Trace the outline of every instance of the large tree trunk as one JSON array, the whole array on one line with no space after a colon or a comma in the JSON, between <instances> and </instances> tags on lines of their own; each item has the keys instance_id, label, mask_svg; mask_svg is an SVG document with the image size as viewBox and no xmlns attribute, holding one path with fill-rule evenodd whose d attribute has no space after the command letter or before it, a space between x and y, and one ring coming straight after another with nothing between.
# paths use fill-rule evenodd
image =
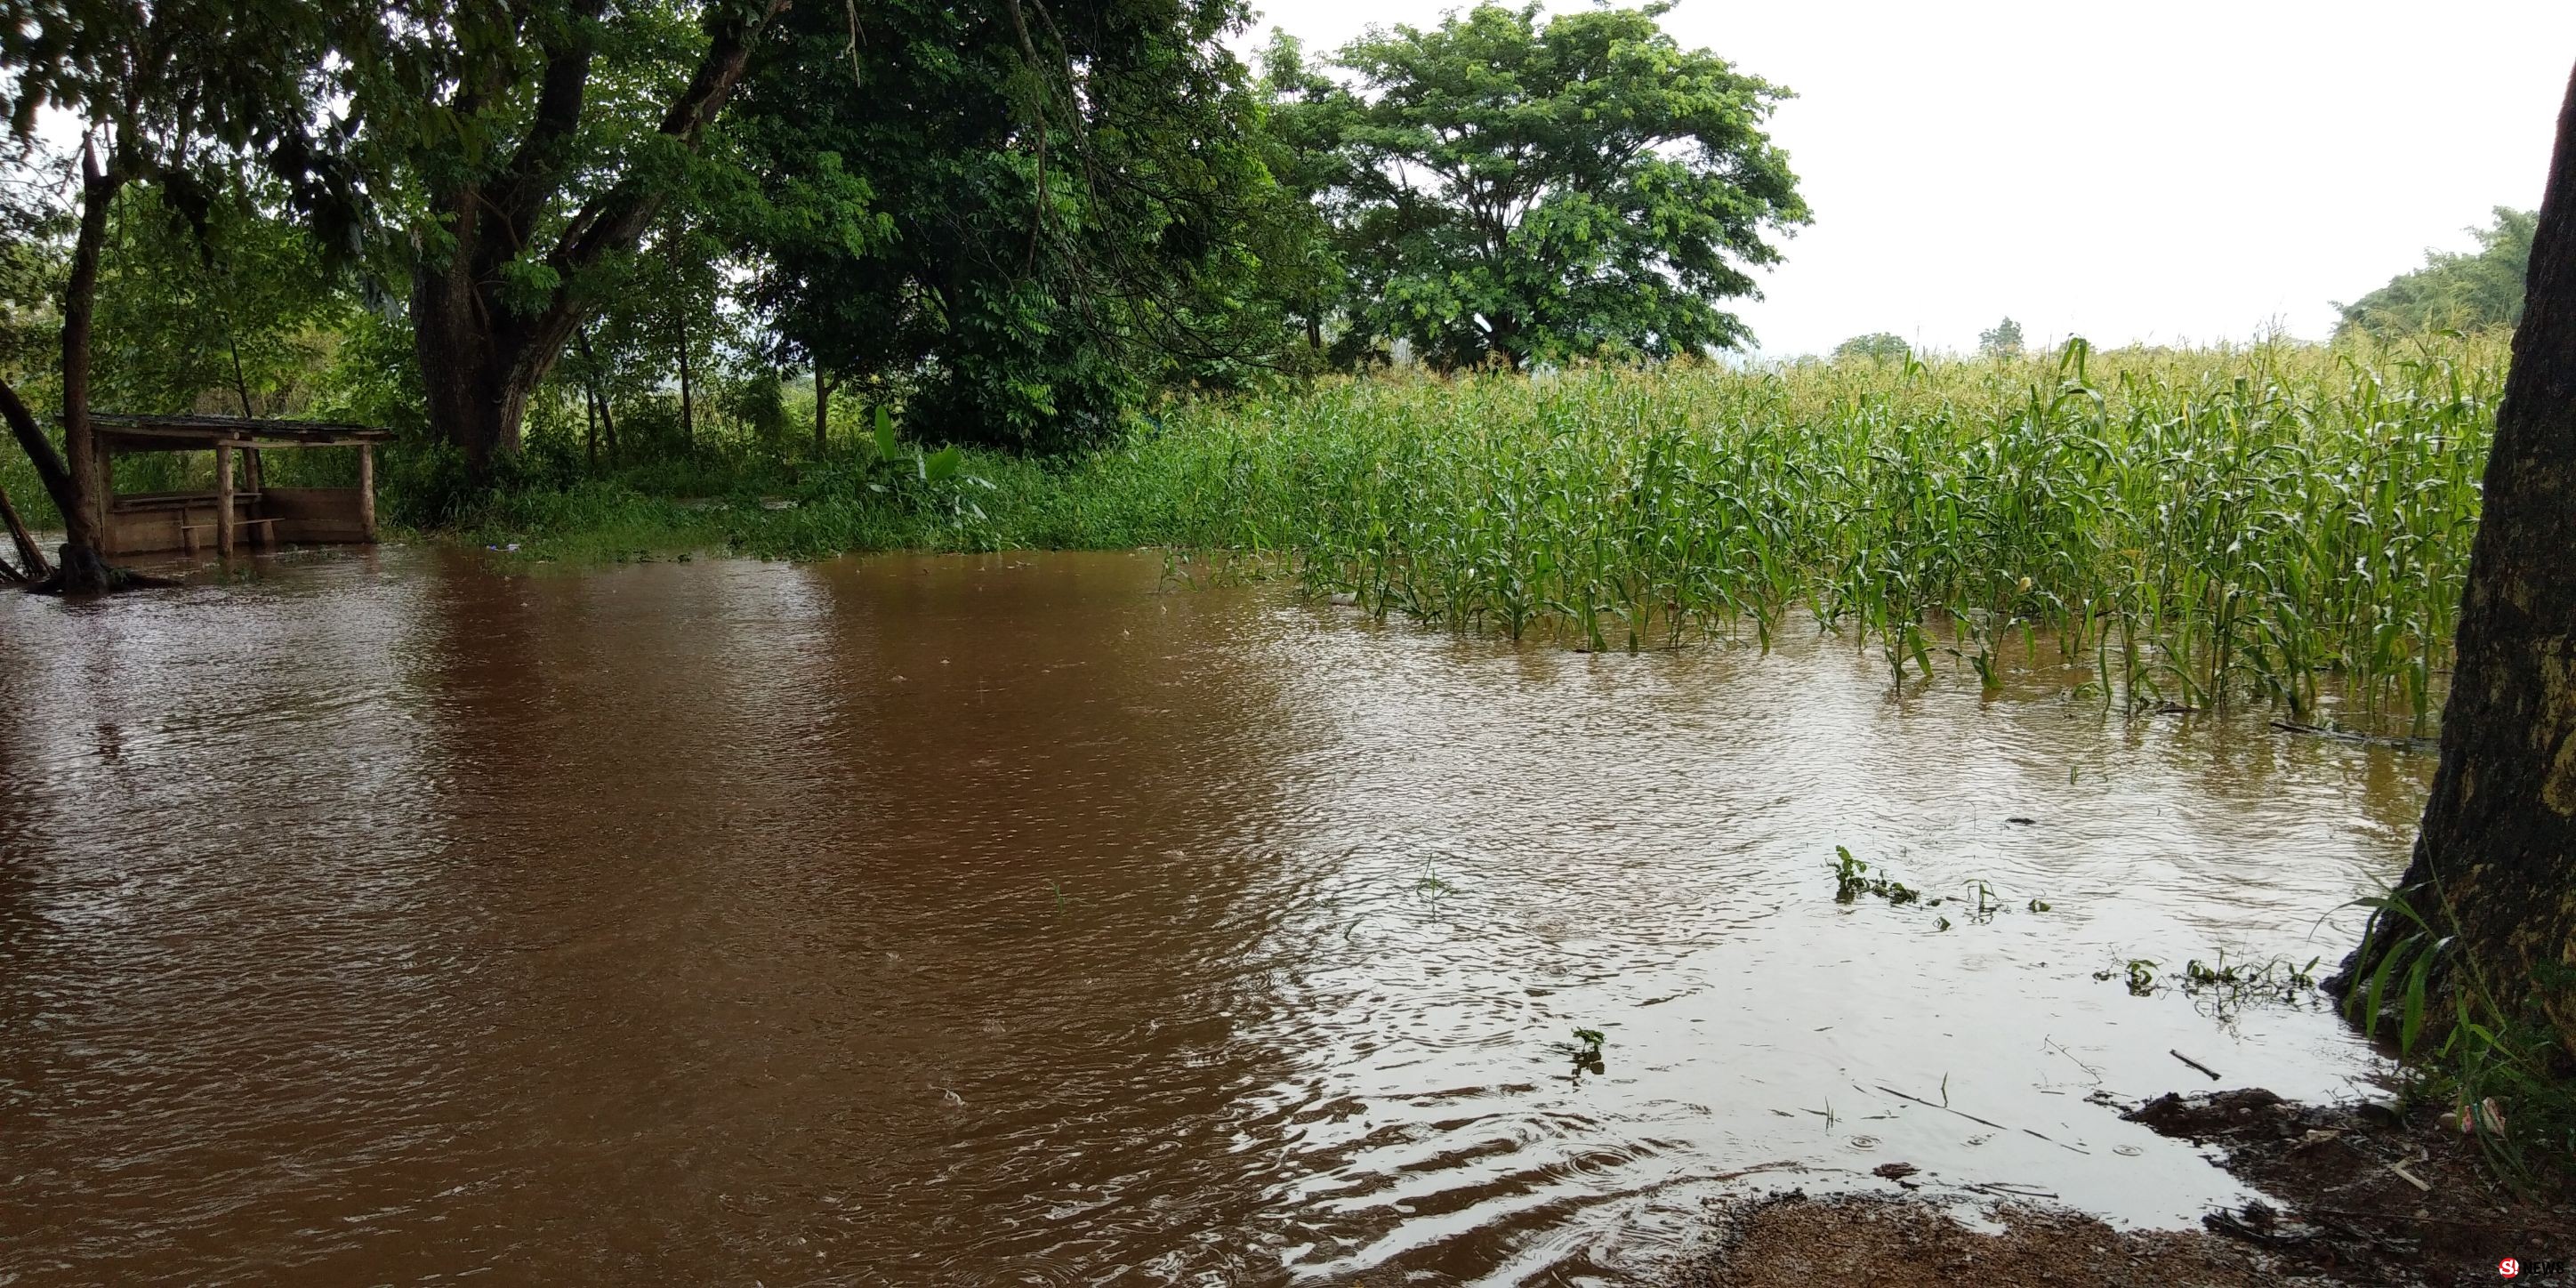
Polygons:
<instances>
[{"instance_id":1,"label":"large tree trunk","mask_svg":"<svg viewBox=\"0 0 2576 1288\"><path fill-rule=\"evenodd\" d=\"M2576 1053L2576 1048L2576 830L2576 314L2576 78L2571 80L2529 264L2526 298L2484 482L2483 515L2474 542L2457 637L2457 662L2443 716L2440 763L2401 893L2437 933L2457 936L2436 967L2441 996L2490 1001L2509 1017L2534 1007ZM2410 926L2383 911L2342 974L2346 988L2367 980Z\"/></svg>"},{"instance_id":2,"label":"large tree trunk","mask_svg":"<svg viewBox=\"0 0 2576 1288\"><path fill-rule=\"evenodd\" d=\"M55 497L65 524L66 541L61 561L62 589L74 593L102 593L112 587L101 554L107 502L105 465L88 421L93 313L107 220L112 203L126 180L122 165L100 170L94 148L85 140L82 152L82 208L65 295L60 335L61 355L62 419L68 494Z\"/></svg>"},{"instance_id":3,"label":"large tree trunk","mask_svg":"<svg viewBox=\"0 0 2576 1288\"><path fill-rule=\"evenodd\" d=\"M458 251L447 265L423 264L416 270L412 303L416 357L421 368L430 422L462 455L471 478L487 482L498 459L517 452L527 401L550 368L578 317L570 308L525 319L512 318L499 296L496 263L479 274L474 265L492 252L489 238L476 238L470 246L460 234ZM481 223L468 213L460 222Z\"/></svg>"}]
</instances>

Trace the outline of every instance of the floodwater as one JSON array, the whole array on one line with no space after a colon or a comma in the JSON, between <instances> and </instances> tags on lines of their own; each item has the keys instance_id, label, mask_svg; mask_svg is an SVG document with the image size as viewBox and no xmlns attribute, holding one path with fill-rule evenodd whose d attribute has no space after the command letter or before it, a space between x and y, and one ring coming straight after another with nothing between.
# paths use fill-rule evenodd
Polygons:
<instances>
[{"instance_id":1,"label":"floodwater","mask_svg":"<svg viewBox=\"0 0 2576 1288\"><path fill-rule=\"evenodd\" d=\"M1734 1188L1876 1186L1875 1165L1910 1162L1936 1193L2048 1192L2126 1223L2180 1225L2241 1191L2201 1157L2086 1100L2212 1085L2168 1052L2295 1097L2341 1094L2373 1073L2372 1054L2322 1010L2129 992L2092 976L2132 959L2334 957L2356 924L2336 907L2400 869L2431 757L2272 732L2261 719L2116 718L2035 675L1991 699L1956 681L1894 699L1877 653L1832 640L1598 656L1370 625L1267 586L1169 588L1155 554L660 563L576 571L397 549L264 563L234 580L80 606L0 595L0 1284L726 1283L730 1285L1620 1283L1691 1247L1706 1199ZM1988 881L2003 910L1833 902L1837 844L1940 899ZM1578 1027L1604 1035L1599 1073L1561 1051Z\"/></svg>"}]
</instances>

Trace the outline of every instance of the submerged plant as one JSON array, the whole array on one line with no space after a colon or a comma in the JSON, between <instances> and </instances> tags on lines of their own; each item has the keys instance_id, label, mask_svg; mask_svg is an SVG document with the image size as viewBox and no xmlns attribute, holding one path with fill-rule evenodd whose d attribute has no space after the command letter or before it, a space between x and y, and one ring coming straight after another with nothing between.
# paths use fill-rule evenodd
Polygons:
<instances>
[{"instance_id":1,"label":"submerged plant","mask_svg":"<svg viewBox=\"0 0 2576 1288\"><path fill-rule=\"evenodd\" d=\"M2314 970L2322 958L2313 958L2304 965L2295 965L2285 958L2274 958L2256 966L2228 962L2223 948L2212 965L2195 958L2187 961L2182 986L2186 992L2216 991L2230 1001L2258 997L2286 1001L2298 1000L2315 989Z\"/></svg>"},{"instance_id":2,"label":"submerged plant","mask_svg":"<svg viewBox=\"0 0 2576 1288\"><path fill-rule=\"evenodd\" d=\"M2314 971L2322 958L2313 958L2303 965L2278 956L2258 964L2230 963L2223 948L2213 962L2189 958L2171 986L2190 996L2212 998L2223 1010L2251 1002L2297 1003L2308 998L2317 987ZM2098 981L2124 977L2125 987L2134 996L2150 996L2165 986L2158 961L2140 958L2128 960L2122 968L2097 971L2093 977Z\"/></svg>"},{"instance_id":3,"label":"submerged plant","mask_svg":"<svg viewBox=\"0 0 2576 1288\"><path fill-rule=\"evenodd\" d=\"M1833 869L1837 883L1836 902L1850 904L1861 894L1872 894L1887 899L1891 904L1900 905L1917 901L1920 897L1918 892L1882 874L1876 877L1869 877L1870 865L1855 858L1847 848L1837 845L1836 850L1837 862Z\"/></svg>"},{"instance_id":4,"label":"submerged plant","mask_svg":"<svg viewBox=\"0 0 2576 1288\"><path fill-rule=\"evenodd\" d=\"M1584 1072L1602 1076L1607 1071L1602 1052L1607 1037L1602 1031L1588 1028L1576 1028L1572 1030L1573 1041L1555 1043L1556 1050L1570 1058L1573 1068L1572 1076L1578 1080Z\"/></svg>"},{"instance_id":5,"label":"submerged plant","mask_svg":"<svg viewBox=\"0 0 2576 1288\"><path fill-rule=\"evenodd\" d=\"M2149 996L2155 991L2158 962L2150 959L2131 959L2125 963L2126 987L2132 996ZM2109 980L2123 974L2121 969L2107 969L2095 972L2093 978L2099 981Z\"/></svg>"}]
</instances>

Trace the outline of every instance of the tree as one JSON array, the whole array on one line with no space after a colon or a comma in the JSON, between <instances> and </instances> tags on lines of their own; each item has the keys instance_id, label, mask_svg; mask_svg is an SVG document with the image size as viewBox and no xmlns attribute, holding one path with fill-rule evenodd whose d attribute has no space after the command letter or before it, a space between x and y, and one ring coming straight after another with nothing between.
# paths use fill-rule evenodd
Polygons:
<instances>
[{"instance_id":1,"label":"tree","mask_svg":"<svg viewBox=\"0 0 2576 1288\"><path fill-rule=\"evenodd\" d=\"M1988 357L2018 357L2024 352L2024 332L2020 324L2007 315L1995 328L1979 333L1979 352Z\"/></svg>"},{"instance_id":2,"label":"tree","mask_svg":"<svg viewBox=\"0 0 2576 1288\"><path fill-rule=\"evenodd\" d=\"M972 7L903 0L876 5L854 28L840 7L797 9L747 85L736 131L764 186L746 237L769 262L755 295L791 348L837 378L907 388L902 415L915 432L948 440L1045 450L1096 441L1118 431L1128 408L1160 380L1229 378L1276 360L1281 326L1260 323L1249 229L1284 204L1260 161L1246 71L1219 40L1240 18L1233 0L1009 0Z\"/></svg>"},{"instance_id":3,"label":"tree","mask_svg":"<svg viewBox=\"0 0 2576 1288\"><path fill-rule=\"evenodd\" d=\"M279 156L330 226L359 217L349 188L373 182L377 209L403 218L414 344L432 427L460 450L470 477L489 478L496 459L517 452L529 400L597 302L616 262L631 253L665 206L699 182L693 159L787 0L689 4L682 0L612 7L603 0L526 0L498 5L454 0L446 5L371 7L375 27L340 50L351 66L350 117L343 127L311 130Z\"/></svg>"},{"instance_id":4,"label":"tree","mask_svg":"<svg viewBox=\"0 0 2576 1288\"><path fill-rule=\"evenodd\" d=\"M2566 555L2576 544L2576 79L2571 79L2542 205L2533 226L2525 308L2513 339L2513 355L2484 482L2483 514L2474 541L2457 636L2457 661L2442 720L2440 758L2413 855L2398 892L2448 945L2436 952L2410 919L2383 909L2342 974L2342 984L2367 1002L2383 967L2403 966L2402 979L2425 961L2436 1026L2456 1009L2450 998L2484 997L2511 1018L2533 1015L2554 1028L2568 1051L2576 1054L2576 562Z\"/></svg>"},{"instance_id":5,"label":"tree","mask_svg":"<svg viewBox=\"0 0 2576 1288\"><path fill-rule=\"evenodd\" d=\"M0 103L23 150L47 108L67 113L83 125L71 203L77 212L59 316L60 386L64 448L59 454L16 392L0 384L0 414L36 467L66 526L61 565L46 588L89 593L133 581L107 567L99 555L107 484L89 427L93 323L110 213L130 184L152 184L182 210L200 210L241 175L244 160L286 140L332 91L323 50L348 11L318 3L278 0L249 6L208 0L41 0L19 6L0 32Z\"/></svg>"},{"instance_id":6,"label":"tree","mask_svg":"<svg viewBox=\"0 0 2576 1288\"><path fill-rule=\"evenodd\" d=\"M1912 349L1904 339L1892 333L1878 332L1851 337L1837 346L1833 355L1837 361L1852 360L1864 360L1876 362L1903 361L1911 355Z\"/></svg>"},{"instance_id":7,"label":"tree","mask_svg":"<svg viewBox=\"0 0 2576 1288\"><path fill-rule=\"evenodd\" d=\"M1347 232L1359 222L1342 198L1351 190L1343 144L1354 101L1328 76L1308 62L1302 42L1276 27L1259 57L1259 93L1267 108L1260 133L1263 164L1286 198L1279 218L1263 225L1272 235L1257 249L1263 268L1262 288L1306 341L1302 367L1352 366L1371 337L1350 322L1346 264L1356 250ZM1333 348L1327 349L1327 329L1338 332Z\"/></svg>"},{"instance_id":8,"label":"tree","mask_svg":"<svg viewBox=\"0 0 2576 1288\"><path fill-rule=\"evenodd\" d=\"M2536 225L2536 213L2497 206L2492 228L2468 230L2480 245L2474 254L2427 250L2425 267L2400 275L2351 304L2335 304L2341 316L2337 335L2363 333L2386 339L2444 329L2470 330L2514 325L2519 320Z\"/></svg>"},{"instance_id":9,"label":"tree","mask_svg":"<svg viewBox=\"0 0 2576 1288\"><path fill-rule=\"evenodd\" d=\"M1321 98L1304 93L1274 103L1274 114L1292 119L1329 112L1340 157L1325 198L1350 247L1352 320L1373 334L1408 338L1429 361L1448 366L1592 357L1670 356L1744 344L1750 333L1720 302L1757 293L1747 270L1781 258L1769 239L1809 220L1786 157L1761 128L1785 89L1739 72L1709 50L1683 50L1658 24L1669 4L1567 13L1543 22L1537 4L1514 9L1486 3L1429 29L1372 30L1334 57L1358 85Z\"/></svg>"}]
</instances>

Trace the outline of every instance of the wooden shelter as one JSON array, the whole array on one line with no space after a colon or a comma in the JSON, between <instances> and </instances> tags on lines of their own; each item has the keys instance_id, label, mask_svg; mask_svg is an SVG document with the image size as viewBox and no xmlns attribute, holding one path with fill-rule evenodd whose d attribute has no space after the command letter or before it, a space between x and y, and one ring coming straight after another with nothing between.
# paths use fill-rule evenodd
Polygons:
<instances>
[{"instance_id":1,"label":"wooden shelter","mask_svg":"<svg viewBox=\"0 0 2576 1288\"><path fill-rule=\"evenodd\" d=\"M178 551L193 554L207 545L228 556L246 541L265 548L287 543L374 543L377 538L374 492L374 447L394 437L389 430L354 425L207 415L125 415L94 413L89 418L103 478L102 556ZM215 461L215 487L210 491L117 495L114 483L114 457L120 453L212 451ZM261 453L275 449L354 448L358 456L356 488L287 488L266 486Z\"/></svg>"}]
</instances>

